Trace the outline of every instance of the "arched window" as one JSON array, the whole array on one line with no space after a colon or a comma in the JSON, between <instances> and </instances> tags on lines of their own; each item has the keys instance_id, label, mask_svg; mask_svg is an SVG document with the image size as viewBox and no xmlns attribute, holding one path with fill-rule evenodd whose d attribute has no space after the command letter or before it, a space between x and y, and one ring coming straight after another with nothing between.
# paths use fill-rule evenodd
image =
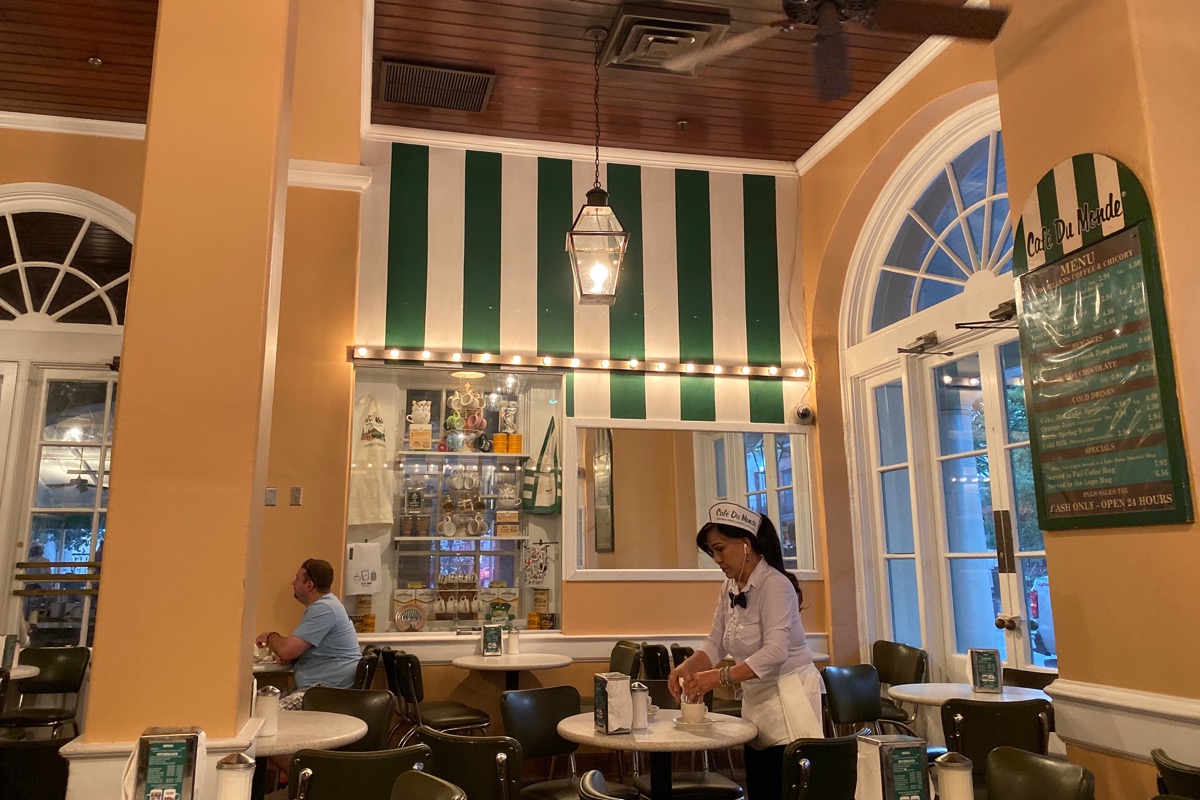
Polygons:
<instances>
[{"instance_id":1,"label":"arched window","mask_svg":"<svg viewBox=\"0 0 1200 800\"><path fill-rule=\"evenodd\" d=\"M0 321L18 321L42 328L47 322L105 326L123 326L132 250L132 221L99 207L88 199L51 194L51 189L32 190L25 185L0 189Z\"/></svg>"},{"instance_id":2,"label":"arched window","mask_svg":"<svg viewBox=\"0 0 1200 800\"><path fill-rule=\"evenodd\" d=\"M947 161L907 210L879 268L869 331L873 333L962 293L971 277L980 271L1001 274L1011 270L1012 236L1001 132L994 130Z\"/></svg>"}]
</instances>

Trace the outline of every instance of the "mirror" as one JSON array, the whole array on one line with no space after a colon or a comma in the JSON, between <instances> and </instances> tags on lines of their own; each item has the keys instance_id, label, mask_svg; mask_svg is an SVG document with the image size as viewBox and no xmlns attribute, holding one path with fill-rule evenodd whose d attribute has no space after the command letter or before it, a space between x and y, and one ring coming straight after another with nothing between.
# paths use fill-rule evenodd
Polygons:
<instances>
[{"instance_id":1,"label":"mirror","mask_svg":"<svg viewBox=\"0 0 1200 800\"><path fill-rule=\"evenodd\" d=\"M740 503L769 516L779 529L787 567L803 572L817 569L812 524L812 496L807 435L780 428L740 431L581 427L576 428L577 504L577 567L589 570L643 570L716 569L715 564L695 547L695 535L713 503L723 499Z\"/></svg>"}]
</instances>

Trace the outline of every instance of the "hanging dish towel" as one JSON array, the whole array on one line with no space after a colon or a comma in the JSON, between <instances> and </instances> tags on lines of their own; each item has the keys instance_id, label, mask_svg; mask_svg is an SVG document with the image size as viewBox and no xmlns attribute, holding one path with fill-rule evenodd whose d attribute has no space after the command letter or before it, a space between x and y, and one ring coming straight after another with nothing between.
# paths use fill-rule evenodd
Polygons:
<instances>
[{"instance_id":1,"label":"hanging dish towel","mask_svg":"<svg viewBox=\"0 0 1200 800\"><path fill-rule=\"evenodd\" d=\"M387 447L381 408L374 395L367 395L357 403L362 409L359 416L360 426L360 436L354 448L350 480L348 525L392 524L392 476L388 466Z\"/></svg>"},{"instance_id":2,"label":"hanging dish towel","mask_svg":"<svg viewBox=\"0 0 1200 800\"><path fill-rule=\"evenodd\" d=\"M558 455L558 440L554 418L551 417L538 458L530 465L526 467L522 495L522 508L526 513L547 515L560 513L561 507L561 477Z\"/></svg>"}]
</instances>

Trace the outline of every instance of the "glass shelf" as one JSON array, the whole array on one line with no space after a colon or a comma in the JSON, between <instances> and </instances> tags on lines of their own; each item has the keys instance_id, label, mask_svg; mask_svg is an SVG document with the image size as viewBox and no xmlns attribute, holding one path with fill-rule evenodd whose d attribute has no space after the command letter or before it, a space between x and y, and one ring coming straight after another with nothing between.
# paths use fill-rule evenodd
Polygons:
<instances>
[{"instance_id":1,"label":"glass shelf","mask_svg":"<svg viewBox=\"0 0 1200 800\"><path fill-rule=\"evenodd\" d=\"M528 541L531 537L526 535L518 536L468 536L397 536L392 539L397 542L412 541L494 541L498 542L509 541ZM446 551L452 553L457 551Z\"/></svg>"}]
</instances>

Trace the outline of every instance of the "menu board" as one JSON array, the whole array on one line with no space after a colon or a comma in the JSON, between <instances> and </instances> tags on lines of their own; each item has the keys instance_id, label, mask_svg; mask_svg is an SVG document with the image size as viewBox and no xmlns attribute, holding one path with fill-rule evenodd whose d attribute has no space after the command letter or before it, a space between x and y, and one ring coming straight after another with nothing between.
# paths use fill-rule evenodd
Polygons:
<instances>
[{"instance_id":1,"label":"menu board","mask_svg":"<svg viewBox=\"0 0 1200 800\"><path fill-rule=\"evenodd\" d=\"M1160 523L1191 520L1191 505L1180 447L1182 441L1168 350L1160 287L1147 279L1146 222L1142 222L1026 273L1019 279L1021 304L1020 329L1040 525L1046 530Z\"/></svg>"}]
</instances>

